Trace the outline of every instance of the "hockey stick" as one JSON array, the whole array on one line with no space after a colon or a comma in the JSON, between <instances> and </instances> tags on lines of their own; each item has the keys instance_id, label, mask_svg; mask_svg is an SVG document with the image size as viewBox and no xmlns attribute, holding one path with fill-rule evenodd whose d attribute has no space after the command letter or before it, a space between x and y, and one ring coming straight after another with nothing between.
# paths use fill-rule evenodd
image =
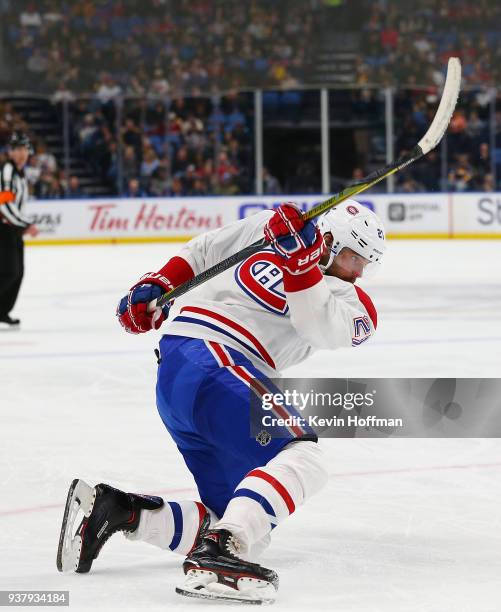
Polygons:
<instances>
[{"instance_id":1,"label":"hockey stick","mask_svg":"<svg viewBox=\"0 0 501 612\"><path fill-rule=\"evenodd\" d=\"M304 214L304 219L309 220L317 217L347 199L366 190L388 177L419 159L435 148L444 135L450 121L456 105L459 93L461 80L461 65L458 58L450 58L448 64L447 75L440 103L434 118L427 132L414 148L409 153L383 168L372 173L360 180L352 183L343 190L314 207ZM269 244L264 238L259 240L213 266L154 301L150 303L150 309L162 307L169 301L182 295L191 289L205 282L264 248Z\"/></svg>"}]
</instances>

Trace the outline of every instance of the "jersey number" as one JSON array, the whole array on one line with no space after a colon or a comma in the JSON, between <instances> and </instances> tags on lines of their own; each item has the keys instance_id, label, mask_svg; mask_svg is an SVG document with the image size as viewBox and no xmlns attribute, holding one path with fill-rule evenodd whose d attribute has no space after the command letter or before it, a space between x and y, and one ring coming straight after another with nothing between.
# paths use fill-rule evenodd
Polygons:
<instances>
[{"instance_id":1,"label":"jersey number","mask_svg":"<svg viewBox=\"0 0 501 612\"><path fill-rule=\"evenodd\" d=\"M370 323L368 317L364 315L364 316L354 318L353 321L355 334L352 338L352 346L356 346L361 344L369 338L371 334L371 330Z\"/></svg>"}]
</instances>

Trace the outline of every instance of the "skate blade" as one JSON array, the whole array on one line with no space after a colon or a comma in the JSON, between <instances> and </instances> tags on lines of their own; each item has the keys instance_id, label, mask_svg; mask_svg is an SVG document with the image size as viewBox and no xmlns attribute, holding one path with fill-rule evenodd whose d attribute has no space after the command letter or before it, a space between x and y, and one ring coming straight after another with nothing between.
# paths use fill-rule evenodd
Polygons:
<instances>
[{"instance_id":1,"label":"skate blade","mask_svg":"<svg viewBox=\"0 0 501 612\"><path fill-rule=\"evenodd\" d=\"M188 597L237 603L256 605L275 603L276 591L272 584L261 580L250 578L240 578L238 581L238 590L227 586L217 582L217 577L214 573L205 571L201 572L191 569L188 573L186 582L181 586L176 587L176 593Z\"/></svg>"},{"instance_id":2,"label":"skate blade","mask_svg":"<svg viewBox=\"0 0 501 612\"><path fill-rule=\"evenodd\" d=\"M85 517L89 517L92 511L95 500L95 489L91 487L84 481L79 479L74 479L71 485L68 494L62 524L57 555L57 569L61 572L68 572L75 571L78 567L80 556L82 540L80 536L74 536L75 524L79 511L83 512Z\"/></svg>"}]
</instances>

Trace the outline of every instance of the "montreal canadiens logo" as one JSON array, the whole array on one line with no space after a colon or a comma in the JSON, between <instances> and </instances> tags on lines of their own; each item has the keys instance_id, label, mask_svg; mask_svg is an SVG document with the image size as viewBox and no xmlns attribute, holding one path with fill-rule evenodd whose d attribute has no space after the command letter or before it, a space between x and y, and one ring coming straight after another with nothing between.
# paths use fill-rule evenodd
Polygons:
<instances>
[{"instance_id":1,"label":"montreal canadiens logo","mask_svg":"<svg viewBox=\"0 0 501 612\"><path fill-rule=\"evenodd\" d=\"M359 212L358 208L352 205L348 205L346 208L347 212L352 215L357 215Z\"/></svg>"},{"instance_id":2,"label":"montreal canadiens logo","mask_svg":"<svg viewBox=\"0 0 501 612\"><path fill-rule=\"evenodd\" d=\"M282 272L276 262L277 257L272 251L263 251L255 254L249 257L236 268L235 273L235 280L242 290L253 300L266 309L277 314L285 315L288 310L286 299L282 290Z\"/></svg>"}]
</instances>

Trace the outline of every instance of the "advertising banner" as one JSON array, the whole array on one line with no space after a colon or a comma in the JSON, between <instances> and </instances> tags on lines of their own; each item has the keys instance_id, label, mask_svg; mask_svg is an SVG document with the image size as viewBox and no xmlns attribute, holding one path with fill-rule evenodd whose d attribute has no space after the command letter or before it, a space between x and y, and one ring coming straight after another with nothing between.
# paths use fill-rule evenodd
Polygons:
<instances>
[{"instance_id":1,"label":"advertising banner","mask_svg":"<svg viewBox=\"0 0 501 612\"><path fill-rule=\"evenodd\" d=\"M397 237L449 237L450 215L450 197L446 194L361 194L356 200L379 215L390 238ZM285 196L281 198L264 196L260 198L256 197L242 198L238 206L238 218L242 218L265 209L278 206L284 199L291 198L305 211L311 208L324 200L324 196Z\"/></svg>"},{"instance_id":2,"label":"advertising banner","mask_svg":"<svg viewBox=\"0 0 501 612\"><path fill-rule=\"evenodd\" d=\"M453 209L452 230L455 236L464 238L477 237L479 234L484 237L501 237L501 193L473 193L469 194L458 194L453 196Z\"/></svg>"},{"instance_id":3,"label":"advertising banner","mask_svg":"<svg viewBox=\"0 0 501 612\"><path fill-rule=\"evenodd\" d=\"M390 194L374 196L375 211L380 217L389 237L408 238L450 238L450 203L448 194Z\"/></svg>"},{"instance_id":4,"label":"advertising banner","mask_svg":"<svg viewBox=\"0 0 501 612\"><path fill-rule=\"evenodd\" d=\"M128 242L140 241L185 240L200 233L219 228L235 219L235 206L228 206L224 200L203 198L149 199L112 199L31 201L27 207L27 212L41 233L30 243L70 243L87 242L91 243L123 241Z\"/></svg>"},{"instance_id":5,"label":"advertising banner","mask_svg":"<svg viewBox=\"0 0 501 612\"><path fill-rule=\"evenodd\" d=\"M56 244L173 241L182 241L264 210L277 207L284 201L292 200L305 212L326 198L321 195L303 196L254 196L171 198L50 200L29 202L26 211L40 231L38 238L27 240L27 244ZM467 194L361 194L357 200L381 216L388 238L480 238L501 237L501 193Z\"/></svg>"}]
</instances>

